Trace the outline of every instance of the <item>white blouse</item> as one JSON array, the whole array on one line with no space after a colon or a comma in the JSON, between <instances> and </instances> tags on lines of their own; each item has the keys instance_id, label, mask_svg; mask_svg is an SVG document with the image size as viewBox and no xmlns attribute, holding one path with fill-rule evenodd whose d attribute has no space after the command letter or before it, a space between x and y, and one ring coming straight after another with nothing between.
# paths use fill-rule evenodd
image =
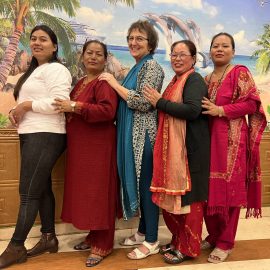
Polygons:
<instances>
[{"instance_id":1,"label":"white blouse","mask_svg":"<svg viewBox=\"0 0 270 270\"><path fill-rule=\"evenodd\" d=\"M22 120L19 124L18 131L19 134L41 132L66 133L65 126L65 118L64 113L57 113L54 106L52 104L55 98L68 99L71 89L71 85L72 79L69 71L65 66L56 62L51 63L47 63L37 67L24 83L19 93L18 104L19 104L25 101L32 101L32 111L26 112Z\"/></svg>"}]
</instances>

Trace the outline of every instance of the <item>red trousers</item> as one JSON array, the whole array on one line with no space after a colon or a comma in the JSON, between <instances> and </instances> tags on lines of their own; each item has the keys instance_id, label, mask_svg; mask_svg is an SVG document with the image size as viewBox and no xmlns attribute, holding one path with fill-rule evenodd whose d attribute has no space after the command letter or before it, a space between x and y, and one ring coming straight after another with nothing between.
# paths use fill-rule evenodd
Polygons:
<instances>
[{"instance_id":1,"label":"red trousers","mask_svg":"<svg viewBox=\"0 0 270 270\"><path fill-rule=\"evenodd\" d=\"M168 228L172 234L172 239L171 244L175 246L175 248L181 252L181 253L190 257L195 257L200 255L200 248L202 231L203 219L203 202L198 202L194 203L190 206L190 213L181 215L172 214L163 210L163 217L166 224Z\"/></svg>"},{"instance_id":2,"label":"red trousers","mask_svg":"<svg viewBox=\"0 0 270 270\"><path fill-rule=\"evenodd\" d=\"M110 254L112 251L114 243L114 240L115 226L113 226L108 230L94 230L90 231L85 240L91 247L91 253L104 257Z\"/></svg>"},{"instance_id":3,"label":"red trousers","mask_svg":"<svg viewBox=\"0 0 270 270\"><path fill-rule=\"evenodd\" d=\"M114 244L115 224L116 208L116 204L112 204L112 211L109 212L108 221L109 219L109 228L106 230L90 230L85 240L89 245L91 248L91 253L104 257L108 255L112 252Z\"/></svg>"},{"instance_id":4,"label":"red trousers","mask_svg":"<svg viewBox=\"0 0 270 270\"><path fill-rule=\"evenodd\" d=\"M209 235L207 236L205 240L210 243L210 244L223 250L233 249L234 245L235 239L239 218L240 212L240 207L230 207L229 210L229 218L228 222L226 222L224 217L220 215L216 214L212 216L206 215L206 206L205 208L205 213L204 217L207 230Z\"/></svg>"}]
</instances>

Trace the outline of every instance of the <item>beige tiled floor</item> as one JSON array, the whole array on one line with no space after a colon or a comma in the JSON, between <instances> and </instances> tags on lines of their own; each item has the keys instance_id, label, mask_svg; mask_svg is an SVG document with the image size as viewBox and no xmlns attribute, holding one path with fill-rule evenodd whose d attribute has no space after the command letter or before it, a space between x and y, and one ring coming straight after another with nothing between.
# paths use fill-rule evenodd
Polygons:
<instances>
[{"instance_id":1,"label":"beige tiled floor","mask_svg":"<svg viewBox=\"0 0 270 270\"><path fill-rule=\"evenodd\" d=\"M245 219L244 216L245 210L242 210L237 233L236 240L247 240L266 239L270 239L270 207L265 207L263 210L263 218L259 219ZM207 264L185 265L185 270L200 270L205 269L209 270L213 269L218 270L224 269L225 270L240 270L247 269L266 270L270 269L270 257L269 259L250 261L240 261L228 262L216 265L212 264ZM56 229L60 245L59 252L63 252L74 251L73 246L84 238L87 232L82 232L77 230L69 224L57 224ZM125 228L132 227L135 229L117 229L115 237L115 248L121 248L118 243L121 239L130 235L136 231L136 221L127 222L121 221L117 223L117 227ZM0 253L5 249L12 235L14 228L0 228ZM31 231L26 242L26 247L29 248L33 246L38 240L40 235L39 226L35 226ZM161 219L161 225L159 229L159 239L162 245L170 240L170 234ZM159 270L159 269L166 270L168 269L173 270L180 269L179 266L166 267L161 268L147 268L148 270L152 269ZM203 237L206 235L206 231L204 227L203 233Z\"/></svg>"},{"instance_id":2,"label":"beige tiled floor","mask_svg":"<svg viewBox=\"0 0 270 270\"><path fill-rule=\"evenodd\" d=\"M265 259L263 260L252 260L248 261L232 262L225 262L221 264L206 264L186 265L184 266L184 270L269 270L270 268L270 259ZM168 266L164 267L148 268L143 268L143 270L176 270L183 269L183 267L179 266Z\"/></svg>"}]
</instances>

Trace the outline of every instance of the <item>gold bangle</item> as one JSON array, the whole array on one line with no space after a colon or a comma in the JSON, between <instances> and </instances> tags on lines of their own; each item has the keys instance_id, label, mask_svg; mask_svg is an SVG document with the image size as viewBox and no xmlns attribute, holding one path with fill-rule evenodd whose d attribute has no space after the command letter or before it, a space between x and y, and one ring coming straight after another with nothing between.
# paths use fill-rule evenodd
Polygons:
<instances>
[{"instance_id":1,"label":"gold bangle","mask_svg":"<svg viewBox=\"0 0 270 270\"><path fill-rule=\"evenodd\" d=\"M7 113L9 114L16 109L16 106L15 106Z\"/></svg>"},{"instance_id":2,"label":"gold bangle","mask_svg":"<svg viewBox=\"0 0 270 270\"><path fill-rule=\"evenodd\" d=\"M218 106L218 116L221 117L223 116L222 107L220 106Z\"/></svg>"}]
</instances>

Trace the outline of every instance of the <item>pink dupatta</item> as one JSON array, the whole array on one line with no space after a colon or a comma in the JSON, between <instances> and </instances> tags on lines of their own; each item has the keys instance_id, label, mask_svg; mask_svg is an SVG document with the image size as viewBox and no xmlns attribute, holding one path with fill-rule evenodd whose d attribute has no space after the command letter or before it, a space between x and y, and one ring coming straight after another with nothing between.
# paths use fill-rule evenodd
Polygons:
<instances>
[{"instance_id":1,"label":"pink dupatta","mask_svg":"<svg viewBox=\"0 0 270 270\"><path fill-rule=\"evenodd\" d=\"M231 104L235 104L243 102L251 99L257 102L257 109L255 113L248 115L247 154L247 166L246 179L247 195L246 202L242 205L247 207L246 217L252 216L257 217L261 217L261 175L259 149L259 145L261 137L266 125L266 120L257 89L250 73L246 67L242 66L235 66L230 72L230 81L228 81L228 74L218 91L213 91L216 90L212 87L209 92L210 98L218 105L227 105L222 103L222 96L216 92L222 91L221 87L232 87L232 97L230 98ZM213 123L211 137L211 163L209 195L207 213L211 215L219 213L228 218L228 209L231 205L226 192L225 185L230 183L232 177L235 171L241 169L237 167L237 161L240 157L238 152L240 148L241 138L243 137L242 130L243 125L246 125L244 117L242 117L227 121L225 118L220 118L214 117L212 123Z\"/></svg>"},{"instance_id":2,"label":"pink dupatta","mask_svg":"<svg viewBox=\"0 0 270 270\"><path fill-rule=\"evenodd\" d=\"M178 119L160 111L159 114L159 122L157 135L154 150L153 173L152 183L150 189L153 193L152 198L153 202L170 213L179 214L181 213L181 195L184 195L186 192L191 190L191 184L188 166L187 155L185 143L186 133L186 121L182 119ZM194 72L193 68L177 79L175 75L163 94L164 98L173 102L182 102L183 89L186 81L189 75Z\"/></svg>"}]
</instances>

